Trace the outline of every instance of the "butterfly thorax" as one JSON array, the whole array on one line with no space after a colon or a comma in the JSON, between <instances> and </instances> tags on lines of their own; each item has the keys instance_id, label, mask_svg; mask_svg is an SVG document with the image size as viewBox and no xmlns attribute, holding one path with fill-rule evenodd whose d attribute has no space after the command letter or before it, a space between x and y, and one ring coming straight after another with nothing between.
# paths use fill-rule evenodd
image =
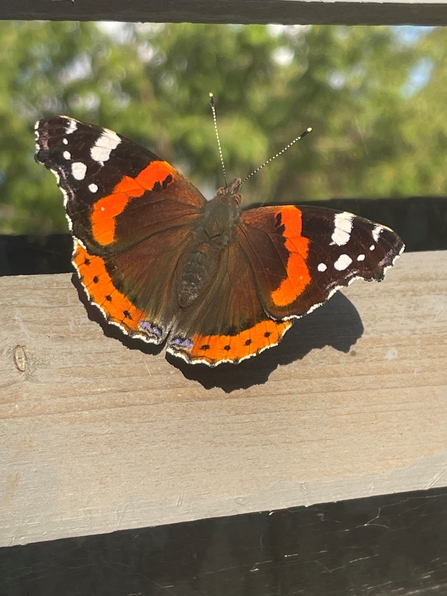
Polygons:
<instances>
[{"instance_id":1,"label":"butterfly thorax","mask_svg":"<svg viewBox=\"0 0 447 596\"><path fill-rule=\"evenodd\" d=\"M219 265L224 250L233 238L235 225L239 222L241 197L237 191L240 186L240 179L235 179L229 186L219 189L215 197L205 205L203 217L192 232L194 240L190 249L186 254L179 265L180 279L177 294L179 304L182 308L186 307L194 301L212 278Z\"/></svg>"}]
</instances>

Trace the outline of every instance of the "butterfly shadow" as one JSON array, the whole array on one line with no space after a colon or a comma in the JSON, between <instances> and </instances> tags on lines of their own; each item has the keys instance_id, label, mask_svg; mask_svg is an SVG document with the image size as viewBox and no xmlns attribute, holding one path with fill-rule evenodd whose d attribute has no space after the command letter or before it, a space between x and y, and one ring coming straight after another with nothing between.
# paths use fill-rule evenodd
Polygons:
<instances>
[{"instance_id":1,"label":"butterfly shadow","mask_svg":"<svg viewBox=\"0 0 447 596\"><path fill-rule=\"evenodd\" d=\"M243 389L267 382L270 375L278 366L287 364L302 359L313 350L329 346L341 352L348 353L352 347L362 335L364 329L359 313L351 301L338 291L324 306L296 321L278 346L263 352L256 357L244 361L237 365L229 364L223 364L213 368L201 364L191 365L167 354L168 361L181 371L187 379L194 380L201 384L207 389L218 387L229 393L238 389Z\"/></svg>"},{"instance_id":2,"label":"butterfly shadow","mask_svg":"<svg viewBox=\"0 0 447 596\"><path fill-rule=\"evenodd\" d=\"M237 365L224 364L211 368L203 364L189 364L167 353L166 359L175 367L181 371L185 378L198 382L206 389L218 387L227 393L240 389L244 389L267 382L270 375L278 366L301 360L312 350L330 346L347 354L363 333L363 327L359 313L351 301L338 291L324 306L296 321L279 345L263 352L258 356L244 361ZM164 348L125 335L118 327L107 322L98 308L90 302L77 276L73 274L72 281L87 312L89 319L99 324L106 336L119 340L123 345L132 350L137 349L148 355L158 355Z\"/></svg>"}]
</instances>

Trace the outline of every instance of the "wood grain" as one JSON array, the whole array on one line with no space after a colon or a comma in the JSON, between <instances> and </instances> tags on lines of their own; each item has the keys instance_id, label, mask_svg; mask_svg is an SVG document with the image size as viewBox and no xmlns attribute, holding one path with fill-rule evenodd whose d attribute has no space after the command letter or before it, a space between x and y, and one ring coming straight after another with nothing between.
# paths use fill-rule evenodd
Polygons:
<instances>
[{"instance_id":1,"label":"wood grain","mask_svg":"<svg viewBox=\"0 0 447 596\"><path fill-rule=\"evenodd\" d=\"M447 0L418 1L398 0L208 0L121 0L18 0L11 2L0 0L0 19L89 20L161 22L238 23L325 24L340 24L353 25L357 24L386 25L412 24L417 25L445 25L447 21Z\"/></svg>"},{"instance_id":2,"label":"wood grain","mask_svg":"<svg viewBox=\"0 0 447 596\"><path fill-rule=\"evenodd\" d=\"M154 355L140 351L135 342L117 340L88 317L68 274L0 278L0 546L226 515L447 485L447 252L404 254L382 284L358 282L294 325L280 346L238 366L225 365L214 369L167 362L164 352Z\"/></svg>"}]
</instances>

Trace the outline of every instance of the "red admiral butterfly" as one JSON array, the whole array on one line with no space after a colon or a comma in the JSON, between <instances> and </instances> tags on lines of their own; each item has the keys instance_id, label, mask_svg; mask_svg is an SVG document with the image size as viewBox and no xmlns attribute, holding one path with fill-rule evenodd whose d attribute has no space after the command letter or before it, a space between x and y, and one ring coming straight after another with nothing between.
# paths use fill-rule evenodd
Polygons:
<instances>
[{"instance_id":1,"label":"red admiral butterfly","mask_svg":"<svg viewBox=\"0 0 447 596\"><path fill-rule=\"evenodd\" d=\"M105 318L129 335L157 345L166 340L168 352L191 363L203 363L212 366L225 362L237 363L277 344L296 318L302 317L324 303L337 290L358 278L380 281L404 249L403 241L390 229L351 214L318 207L272 206L241 210L240 178L218 191L210 202L179 172L145 148L114 132L64 116L55 116L36 122L36 160L54 173L64 196L67 216L74 241L73 264L91 302L101 310Z\"/></svg>"}]
</instances>

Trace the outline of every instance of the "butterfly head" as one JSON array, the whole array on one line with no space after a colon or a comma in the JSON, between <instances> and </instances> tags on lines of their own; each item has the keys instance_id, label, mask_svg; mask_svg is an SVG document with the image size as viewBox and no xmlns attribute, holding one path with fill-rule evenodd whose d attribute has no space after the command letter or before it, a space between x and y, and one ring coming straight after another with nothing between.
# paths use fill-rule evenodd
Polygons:
<instances>
[{"instance_id":1,"label":"butterfly head","mask_svg":"<svg viewBox=\"0 0 447 596\"><path fill-rule=\"evenodd\" d=\"M231 183L225 186L218 189L216 193L216 197L227 197L231 199L240 205L242 200L241 194L239 192L242 182L240 178L235 178Z\"/></svg>"},{"instance_id":2,"label":"butterfly head","mask_svg":"<svg viewBox=\"0 0 447 596\"><path fill-rule=\"evenodd\" d=\"M213 238L219 238L219 244L223 246L227 244L231 236L233 227L239 220L241 212L241 206L242 198L238 191L241 185L241 178L236 178L230 184L218 189L214 198L206 203L202 223L196 229L205 230L208 237Z\"/></svg>"}]
</instances>

